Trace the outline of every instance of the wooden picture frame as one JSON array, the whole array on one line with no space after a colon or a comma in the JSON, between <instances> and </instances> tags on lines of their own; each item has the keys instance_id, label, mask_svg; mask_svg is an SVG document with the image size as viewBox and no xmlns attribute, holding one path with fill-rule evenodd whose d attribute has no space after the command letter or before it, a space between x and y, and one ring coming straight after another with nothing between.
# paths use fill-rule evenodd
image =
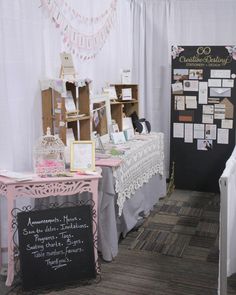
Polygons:
<instances>
[{"instance_id":1,"label":"wooden picture frame","mask_svg":"<svg viewBox=\"0 0 236 295\"><path fill-rule=\"evenodd\" d=\"M72 141L70 147L70 159L71 157L70 166L70 171L74 172L79 171L95 171L95 145L94 141Z\"/></svg>"}]
</instances>

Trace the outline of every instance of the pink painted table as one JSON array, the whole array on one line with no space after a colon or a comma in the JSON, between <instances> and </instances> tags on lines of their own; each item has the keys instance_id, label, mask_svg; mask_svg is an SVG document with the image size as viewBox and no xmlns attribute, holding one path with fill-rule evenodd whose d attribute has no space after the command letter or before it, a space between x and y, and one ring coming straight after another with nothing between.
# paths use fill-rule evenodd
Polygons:
<instances>
[{"instance_id":1,"label":"pink painted table","mask_svg":"<svg viewBox=\"0 0 236 295\"><path fill-rule=\"evenodd\" d=\"M17 181L13 179L0 176L0 195L7 197L8 223L8 268L6 285L10 287L14 279L14 247L13 238L14 230L12 227L13 220L12 211L14 208L15 200L20 197L42 198L52 196L66 196L84 192L92 192L92 198L95 204L96 215L95 220L93 218L93 230L95 242L94 248L95 256L95 261L97 262L98 255L97 250L97 216L98 194L98 180L102 177L99 174L95 175L77 175L70 177L66 177L34 178L29 181ZM1 252L0 254L0 264L1 262Z\"/></svg>"}]
</instances>

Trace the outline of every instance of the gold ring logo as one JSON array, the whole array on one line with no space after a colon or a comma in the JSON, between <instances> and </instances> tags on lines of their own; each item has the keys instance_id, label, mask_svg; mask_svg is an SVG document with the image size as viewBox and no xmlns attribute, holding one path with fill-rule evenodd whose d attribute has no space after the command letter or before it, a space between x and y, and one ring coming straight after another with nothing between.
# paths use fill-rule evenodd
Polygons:
<instances>
[{"instance_id":1,"label":"gold ring logo","mask_svg":"<svg viewBox=\"0 0 236 295\"><path fill-rule=\"evenodd\" d=\"M198 55L204 55L202 54L206 55L210 54L211 50L211 48L209 47L198 47L197 52Z\"/></svg>"}]
</instances>

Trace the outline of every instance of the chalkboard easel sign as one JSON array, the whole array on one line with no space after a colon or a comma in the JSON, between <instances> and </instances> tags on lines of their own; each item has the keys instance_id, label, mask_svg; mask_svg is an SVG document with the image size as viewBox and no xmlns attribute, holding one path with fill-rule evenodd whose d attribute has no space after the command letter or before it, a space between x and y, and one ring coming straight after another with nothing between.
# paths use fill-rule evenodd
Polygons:
<instances>
[{"instance_id":1,"label":"chalkboard easel sign","mask_svg":"<svg viewBox=\"0 0 236 295\"><path fill-rule=\"evenodd\" d=\"M96 270L94 254L93 232L92 223L92 207L89 205L82 205L82 206L58 208L26 212L17 213L20 259L20 264L22 279L22 288L25 290L31 290L39 288L43 288L66 285L70 283L78 282L84 280L96 278Z\"/></svg>"}]
</instances>

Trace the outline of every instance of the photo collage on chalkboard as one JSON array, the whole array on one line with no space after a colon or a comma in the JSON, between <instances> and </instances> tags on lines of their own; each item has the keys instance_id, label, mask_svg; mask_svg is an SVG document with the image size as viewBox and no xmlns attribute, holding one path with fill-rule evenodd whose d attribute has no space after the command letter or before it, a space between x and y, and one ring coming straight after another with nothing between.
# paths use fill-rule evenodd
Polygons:
<instances>
[{"instance_id":1,"label":"photo collage on chalkboard","mask_svg":"<svg viewBox=\"0 0 236 295\"><path fill-rule=\"evenodd\" d=\"M172 137L182 139L185 144L194 144L197 151L209 151L214 149L215 145L225 145L229 144L229 138L234 126L234 97L233 90L235 86L236 70L230 66L235 62L236 58L233 51L235 47L229 46L204 46L192 46L172 46L172 99L174 115L172 117Z\"/></svg>"}]
</instances>

